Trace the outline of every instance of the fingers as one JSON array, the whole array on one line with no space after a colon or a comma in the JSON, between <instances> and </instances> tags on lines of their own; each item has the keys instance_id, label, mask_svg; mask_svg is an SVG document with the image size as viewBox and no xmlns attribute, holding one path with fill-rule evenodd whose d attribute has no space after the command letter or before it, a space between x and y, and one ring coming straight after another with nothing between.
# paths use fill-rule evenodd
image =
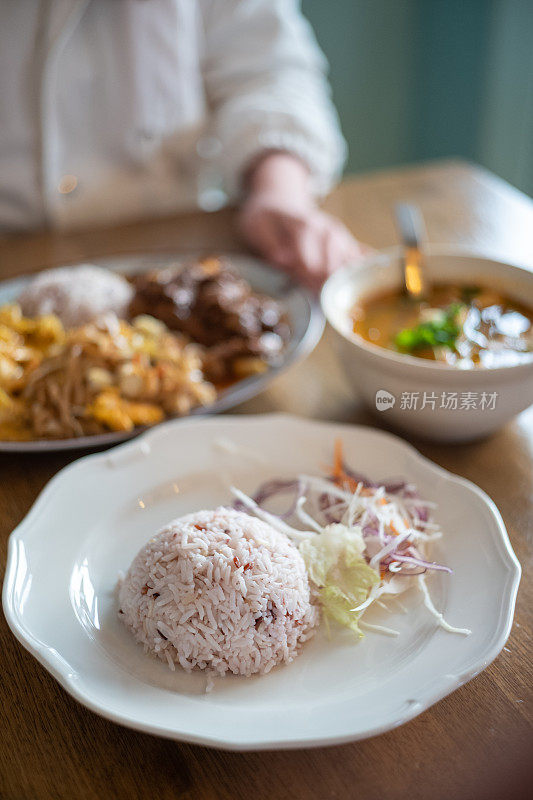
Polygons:
<instances>
[{"instance_id":1,"label":"fingers","mask_svg":"<svg viewBox=\"0 0 533 800\"><path fill-rule=\"evenodd\" d=\"M294 232L293 241L294 263L300 277L305 281L312 284L320 283L324 276L324 272L322 238L322 231L310 225L306 224L297 228Z\"/></svg>"},{"instance_id":2,"label":"fingers","mask_svg":"<svg viewBox=\"0 0 533 800\"><path fill-rule=\"evenodd\" d=\"M244 208L240 220L240 229L248 244L265 258L291 274L298 280L313 288L318 289L326 278L339 267L363 257L368 248L357 241L340 221L317 209L307 209L299 213L273 208L252 205L248 210Z\"/></svg>"},{"instance_id":3,"label":"fingers","mask_svg":"<svg viewBox=\"0 0 533 800\"><path fill-rule=\"evenodd\" d=\"M338 267L343 265L347 261L349 254L345 245L341 238L331 230L327 230L324 239L323 247L324 253L324 271L326 277L333 273Z\"/></svg>"},{"instance_id":4,"label":"fingers","mask_svg":"<svg viewBox=\"0 0 533 800\"><path fill-rule=\"evenodd\" d=\"M295 276L297 280L315 289L319 289L323 282L333 271L347 263L360 257L361 252L356 241L339 225L321 224L322 220L311 220L303 222L298 220L284 225L283 230L277 229L272 231L263 255Z\"/></svg>"},{"instance_id":5,"label":"fingers","mask_svg":"<svg viewBox=\"0 0 533 800\"><path fill-rule=\"evenodd\" d=\"M245 206L238 219L238 228L245 242L257 253L278 266L289 269L294 256L292 245L292 238L287 232L284 217L269 210L261 207L257 208L252 205L251 208Z\"/></svg>"},{"instance_id":6,"label":"fingers","mask_svg":"<svg viewBox=\"0 0 533 800\"><path fill-rule=\"evenodd\" d=\"M325 215L319 222L323 223L314 229L314 256L313 260L302 258L299 264L300 271L305 271L304 280L315 287L319 287L329 275L342 266L361 257L361 250L358 243L343 225ZM310 236L309 240L313 240Z\"/></svg>"},{"instance_id":7,"label":"fingers","mask_svg":"<svg viewBox=\"0 0 533 800\"><path fill-rule=\"evenodd\" d=\"M242 219L241 229L248 243L267 260L294 276L296 279L309 285L319 282L318 274L320 269L321 253L315 230L304 221L285 214L263 212Z\"/></svg>"},{"instance_id":8,"label":"fingers","mask_svg":"<svg viewBox=\"0 0 533 800\"><path fill-rule=\"evenodd\" d=\"M331 274L337 269L347 264L356 262L373 252L372 248L356 240L351 234L347 228L336 220L332 220L333 224L329 227L325 237L324 250L324 257L327 276Z\"/></svg>"}]
</instances>

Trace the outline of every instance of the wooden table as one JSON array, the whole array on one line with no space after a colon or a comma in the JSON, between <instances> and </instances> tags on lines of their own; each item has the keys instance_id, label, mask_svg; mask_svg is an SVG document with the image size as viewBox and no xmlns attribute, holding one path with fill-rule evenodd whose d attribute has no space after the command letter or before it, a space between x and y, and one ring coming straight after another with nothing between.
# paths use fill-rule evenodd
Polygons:
<instances>
[{"instance_id":1,"label":"wooden table","mask_svg":"<svg viewBox=\"0 0 533 800\"><path fill-rule=\"evenodd\" d=\"M104 798L262 800L266 798L364 798L368 800L415 798L478 800L526 797L527 779L532 777L532 673L531 652L533 589L530 573L532 554L532 504L533 408L490 439L479 443L453 447L415 443L423 453L450 470L473 480L491 495L502 512L514 548L524 568L515 623L509 642L495 662L481 675L403 727L376 738L354 744L314 750L238 754L221 752L159 739L111 724L77 704L15 640L3 619L0 623L2 747L0 754L0 796L6 800L64 800ZM390 208L396 200L407 198L419 203L425 215L431 242L458 242L533 265L533 202L506 184L478 168L457 161L386 172L346 180L327 201L327 207L345 220L357 236L380 249L396 240ZM231 211L208 216L198 214L76 234L43 234L6 239L0 243L0 276L6 277L57 264L121 252L236 248ZM237 410L244 413L283 410L307 416L377 425L355 400L332 355L327 333L312 357L276 381L267 392ZM22 520L44 484L76 455L1 456L0 461L0 532L4 564L8 533Z\"/></svg>"}]
</instances>

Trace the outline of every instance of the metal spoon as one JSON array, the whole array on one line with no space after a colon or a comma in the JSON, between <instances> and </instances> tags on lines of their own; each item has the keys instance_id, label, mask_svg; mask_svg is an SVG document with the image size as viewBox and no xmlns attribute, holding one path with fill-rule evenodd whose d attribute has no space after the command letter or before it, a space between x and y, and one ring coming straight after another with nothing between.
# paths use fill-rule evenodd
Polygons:
<instances>
[{"instance_id":1,"label":"metal spoon","mask_svg":"<svg viewBox=\"0 0 533 800\"><path fill-rule=\"evenodd\" d=\"M422 215L418 207L407 203L398 203L395 207L395 215L397 224L405 249L401 264L402 272L402 282L407 295L416 300L420 300L427 292L429 282L423 268L423 259L421 244L426 237L426 231Z\"/></svg>"}]
</instances>

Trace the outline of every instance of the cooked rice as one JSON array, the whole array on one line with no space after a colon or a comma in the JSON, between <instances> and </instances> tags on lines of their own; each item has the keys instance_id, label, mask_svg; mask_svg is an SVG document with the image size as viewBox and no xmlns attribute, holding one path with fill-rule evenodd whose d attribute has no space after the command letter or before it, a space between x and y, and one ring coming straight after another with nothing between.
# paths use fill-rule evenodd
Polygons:
<instances>
[{"instance_id":1,"label":"cooked rice","mask_svg":"<svg viewBox=\"0 0 533 800\"><path fill-rule=\"evenodd\" d=\"M120 616L146 650L158 656L174 670L176 662L187 671L202 669L222 675L228 671L240 675L269 672L276 664L293 661L300 644L311 637L318 620L318 610L311 604L309 584L303 559L289 539L265 523L242 512L221 507L214 511L200 511L173 521L148 542L137 555L119 589Z\"/></svg>"},{"instance_id":2,"label":"cooked rice","mask_svg":"<svg viewBox=\"0 0 533 800\"><path fill-rule=\"evenodd\" d=\"M54 314L59 317L66 328L75 327L91 321L104 313L113 312L120 318L125 317L133 292L131 285L123 276L98 266L89 264L84 264L73 267L65 267L46 270L37 275L22 292L18 301L25 315L31 317Z\"/></svg>"}]
</instances>

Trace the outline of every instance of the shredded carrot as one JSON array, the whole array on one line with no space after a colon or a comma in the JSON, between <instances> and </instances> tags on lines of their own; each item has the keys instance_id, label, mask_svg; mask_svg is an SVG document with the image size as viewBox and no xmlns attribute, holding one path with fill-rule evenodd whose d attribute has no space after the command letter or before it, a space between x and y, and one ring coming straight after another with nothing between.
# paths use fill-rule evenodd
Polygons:
<instances>
[{"instance_id":1,"label":"shredded carrot","mask_svg":"<svg viewBox=\"0 0 533 800\"><path fill-rule=\"evenodd\" d=\"M394 535L398 537L399 533L395 526L393 522L390 522L390 527Z\"/></svg>"},{"instance_id":2,"label":"shredded carrot","mask_svg":"<svg viewBox=\"0 0 533 800\"><path fill-rule=\"evenodd\" d=\"M333 472L332 476L335 483L340 487L350 491L355 492L359 484L357 480L347 474L344 468L343 457L343 448L341 439L336 439L334 445L334 455ZM367 489L363 488L362 487L361 494L365 495L370 493Z\"/></svg>"},{"instance_id":3,"label":"shredded carrot","mask_svg":"<svg viewBox=\"0 0 533 800\"><path fill-rule=\"evenodd\" d=\"M342 441L340 438L336 438L334 445L334 455L333 474L334 478L339 479L344 478L343 459L343 450Z\"/></svg>"}]
</instances>

